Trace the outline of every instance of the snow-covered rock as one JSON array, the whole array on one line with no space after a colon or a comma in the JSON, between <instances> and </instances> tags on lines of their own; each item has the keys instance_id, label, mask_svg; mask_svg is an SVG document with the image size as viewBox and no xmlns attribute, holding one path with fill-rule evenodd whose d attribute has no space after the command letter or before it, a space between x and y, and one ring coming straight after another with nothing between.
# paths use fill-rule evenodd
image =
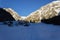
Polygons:
<instances>
[{"instance_id":1,"label":"snow-covered rock","mask_svg":"<svg viewBox=\"0 0 60 40\"><path fill-rule=\"evenodd\" d=\"M10 8L2 8L6 11L9 12L16 21L19 20L20 20L21 17L18 15L19 14L12 9Z\"/></svg>"},{"instance_id":2,"label":"snow-covered rock","mask_svg":"<svg viewBox=\"0 0 60 40\"><path fill-rule=\"evenodd\" d=\"M60 1L54 1L48 4L43 6L37 10L33 12L29 15L27 17L23 16L19 16L15 11L10 8L1 8L3 9L9 13L10 15L11 13L11 15L15 20L16 21L21 20L19 21L23 20L21 21L33 22L38 23L42 21L44 19L49 19L60 15ZM11 19L10 17L9 19ZM1 12L1 11L0 10L0 12ZM0 17L0 19L1 19L1 18Z\"/></svg>"},{"instance_id":3,"label":"snow-covered rock","mask_svg":"<svg viewBox=\"0 0 60 40\"><path fill-rule=\"evenodd\" d=\"M34 22L38 23L36 22L41 22L41 20L45 19L49 19L54 17L60 15L60 1L54 1L50 3L41 7L41 8L33 12L28 16L27 15L26 21L27 19L30 23L30 21Z\"/></svg>"}]
</instances>

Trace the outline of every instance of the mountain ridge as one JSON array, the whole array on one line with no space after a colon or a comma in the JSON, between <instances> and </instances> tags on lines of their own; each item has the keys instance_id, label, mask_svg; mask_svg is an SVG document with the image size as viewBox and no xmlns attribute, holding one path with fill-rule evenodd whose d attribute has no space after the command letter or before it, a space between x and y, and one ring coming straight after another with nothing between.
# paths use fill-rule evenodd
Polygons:
<instances>
[{"instance_id":1,"label":"mountain ridge","mask_svg":"<svg viewBox=\"0 0 60 40\"><path fill-rule=\"evenodd\" d=\"M27 19L30 19L30 21L32 21L32 22L34 21L38 23L38 22L41 22L41 20L43 20L43 19L49 19L49 18L53 18L53 17L60 15L59 11L60 12L60 1L54 1L50 3L41 7L40 9L37 10L35 12L33 12L27 17ZM40 20L37 20L36 17ZM36 19L36 20L33 19ZM34 16L34 15L36 15ZM36 16L36 17L35 16ZM34 17L35 17L35 18Z\"/></svg>"},{"instance_id":2,"label":"mountain ridge","mask_svg":"<svg viewBox=\"0 0 60 40\"><path fill-rule=\"evenodd\" d=\"M58 16L60 15L60 1L54 1L52 2L47 4L41 7L35 11L31 13L29 13L31 14L25 17L23 16L19 16L18 13L13 10L14 9L8 8L3 8L4 10L10 13L15 20L15 21L22 20L24 21L37 23L41 22L41 20L53 18L53 17Z\"/></svg>"}]
</instances>

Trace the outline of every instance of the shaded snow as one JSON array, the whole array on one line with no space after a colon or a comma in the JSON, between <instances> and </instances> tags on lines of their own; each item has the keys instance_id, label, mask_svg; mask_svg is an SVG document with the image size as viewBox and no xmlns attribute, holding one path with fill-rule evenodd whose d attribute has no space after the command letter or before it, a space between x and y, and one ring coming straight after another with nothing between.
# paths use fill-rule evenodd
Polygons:
<instances>
[{"instance_id":1,"label":"shaded snow","mask_svg":"<svg viewBox=\"0 0 60 40\"><path fill-rule=\"evenodd\" d=\"M21 26L22 25L18 26L14 26L10 27L6 25L0 25L0 40L60 40L60 26L56 25L47 24L41 23L36 24L36 23L33 24L32 22L31 25L29 27Z\"/></svg>"}]
</instances>

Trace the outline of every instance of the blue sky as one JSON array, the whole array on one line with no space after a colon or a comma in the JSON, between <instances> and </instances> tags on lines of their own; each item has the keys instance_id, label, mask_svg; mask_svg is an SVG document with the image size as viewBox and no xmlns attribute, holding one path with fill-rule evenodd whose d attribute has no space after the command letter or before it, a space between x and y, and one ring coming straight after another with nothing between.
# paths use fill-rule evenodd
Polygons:
<instances>
[{"instance_id":1,"label":"blue sky","mask_svg":"<svg viewBox=\"0 0 60 40\"><path fill-rule=\"evenodd\" d=\"M54 0L0 0L0 7L12 8L13 9L20 15L22 16L26 16L30 14L32 12L38 9L42 6L53 1Z\"/></svg>"}]
</instances>

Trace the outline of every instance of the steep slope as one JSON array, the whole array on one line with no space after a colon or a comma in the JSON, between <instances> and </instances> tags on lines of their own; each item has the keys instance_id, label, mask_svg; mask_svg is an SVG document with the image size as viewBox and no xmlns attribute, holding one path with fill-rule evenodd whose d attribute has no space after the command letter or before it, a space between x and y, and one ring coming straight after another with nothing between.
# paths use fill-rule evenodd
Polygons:
<instances>
[{"instance_id":1,"label":"steep slope","mask_svg":"<svg viewBox=\"0 0 60 40\"><path fill-rule=\"evenodd\" d=\"M28 16L27 16L25 20L27 20L29 22L40 22L40 12L39 14L38 10L34 12L33 12Z\"/></svg>"},{"instance_id":2,"label":"steep slope","mask_svg":"<svg viewBox=\"0 0 60 40\"><path fill-rule=\"evenodd\" d=\"M12 9L10 8L0 8L0 21L7 21L12 20L10 21L15 20L16 21L21 20L25 20L26 17L24 16L17 15L19 14Z\"/></svg>"},{"instance_id":3,"label":"steep slope","mask_svg":"<svg viewBox=\"0 0 60 40\"><path fill-rule=\"evenodd\" d=\"M10 8L3 8L5 11L9 12L16 21L19 20L20 20L21 17L16 13L18 12L16 12Z\"/></svg>"},{"instance_id":4,"label":"steep slope","mask_svg":"<svg viewBox=\"0 0 60 40\"><path fill-rule=\"evenodd\" d=\"M54 1L50 3L44 6L43 6L39 9L34 12L32 12L28 17L27 15L26 21L27 19L30 23L30 21L38 23L38 22L42 22L40 21L44 19L49 19L55 17L55 16L59 16L60 14L60 1Z\"/></svg>"},{"instance_id":5,"label":"steep slope","mask_svg":"<svg viewBox=\"0 0 60 40\"><path fill-rule=\"evenodd\" d=\"M11 12L8 12L2 8L0 8L0 22L5 21L14 21L15 20L10 13Z\"/></svg>"}]
</instances>

